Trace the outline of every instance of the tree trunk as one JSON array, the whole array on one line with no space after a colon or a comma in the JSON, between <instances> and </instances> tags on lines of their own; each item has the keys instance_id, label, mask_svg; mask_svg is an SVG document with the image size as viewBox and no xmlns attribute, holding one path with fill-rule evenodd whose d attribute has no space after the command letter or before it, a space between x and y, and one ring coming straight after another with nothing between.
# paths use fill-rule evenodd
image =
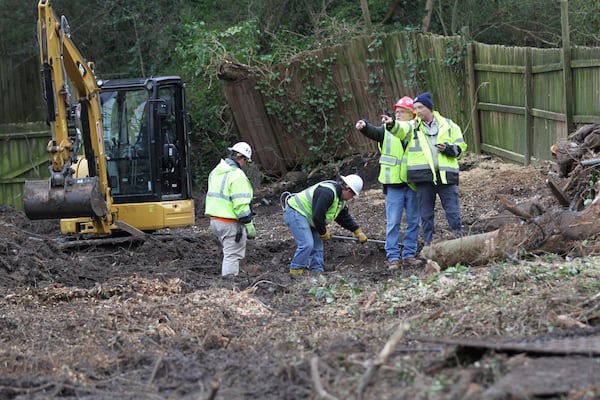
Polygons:
<instances>
[{"instance_id":1,"label":"tree trunk","mask_svg":"<svg viewBox=\"0 0 600 400\"><path fill-rule=\"evenodd\" d=\"M510 208L515 210L515 214L529 221L524 224L512 224L506 225L494 231L436 243L426 247L421 252L422 256L437 263L442 269L459 263L471 265L486 265L495 260L515 259L523 252L541 251L559 254L563 254L573 249L576 241L584 240L594 236L600 234L600 226L597 222L600 216L600 184L596 184L595 192L599 194L589 206L580 212L566 209L560 209L547 212L536 218L529 218L526 211L518 210L518 206L513 204Z\"/></svg>"},{"instance_id":2,"label":"tree trunk","mask_svg":"<svg viewBox=\"0 0 600 400\"><path fill-rule=\"evenodd\" d=\"M372 30L372 26L369 8L368 4L368 0L360 0L363 17L367 30L367 34L371 34Z\"/></svg>"},{"instance_id":3,"label":"tree trunk","mask_svg":"<svg viewBox=\"0 0 600 400\"><path fill-rule=\"evenodd\" d=\"M434 6L434 0L427 0L426 5L426 14L422 21L422 25L421 28L422 32L426 33L428 32L432 14Z\"/></svg>"},{"instance_id":4,"label":"tree trunk","mask_svg":"<svg viewBox=\"0 0 600 400\"><path fill-rule=\"evenodd\" d=\"M220 79L230 81L236 81L246 79L251 72L249 67L238 63L226 60L220 65L216 76Z\"/></svg>"}]
</instances>

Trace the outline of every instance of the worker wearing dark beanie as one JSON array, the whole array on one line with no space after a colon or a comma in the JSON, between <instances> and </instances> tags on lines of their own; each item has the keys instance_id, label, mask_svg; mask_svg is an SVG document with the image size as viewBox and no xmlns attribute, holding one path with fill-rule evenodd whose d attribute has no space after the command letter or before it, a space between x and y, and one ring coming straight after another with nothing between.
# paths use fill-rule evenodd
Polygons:
<instances>
[{"instance_id":1,"label":"worker wearing dark beanie","mask_svg":"<svg viewBox=\"0 0 600 400\"><path fill-rule=\"evenodd\" d=\"M390 133L400 139L408 141L406 150L407 182L417 185L417 200L423 235L424 246L430 245L434 238L435 228L434 224L436 198L439 197L450 229L454 237L462 237L462 227L458 188L459 178L459 165L458 160L467 147L463 137L461 128L452 120L441 115L438 111L434 111L432 97L430 92L423 92L413 99L413 105L416 117L411 124L395 120L390 117L382 116L382 121Z\"/></svg>"},{"instance_id":2,"label":"worker wearing dark beanie","mask_svg":"<svg viewBox=\"0 0 600 400\"><path fill-rule=\"evenodd\" d=\"M422 104L429 109L433 111L433 103L431 94L429 92L425 92L420 94L413 100L413 103L417 103L417 102Z\"/></svg>"}]
</instances>

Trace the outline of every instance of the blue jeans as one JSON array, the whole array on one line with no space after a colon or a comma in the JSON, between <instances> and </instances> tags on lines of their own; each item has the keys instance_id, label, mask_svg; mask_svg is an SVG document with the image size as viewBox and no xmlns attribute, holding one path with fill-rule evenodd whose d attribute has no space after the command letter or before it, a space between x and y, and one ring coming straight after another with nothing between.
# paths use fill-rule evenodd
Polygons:
<instances>
[{"instance_id":1,"label":"blue jeans","mask_svg":"<svg viewBox=\"0 0 600 400\"><path fill-rule=\"evenodd\" d=\"M297 248L291 262L290 269L304 269L308 268L311 272L323 272L324 259L323 244L318 233L311 228L306 218L291 207L287 206L284 212L284 221L291 231L297 244Z\"/></svg>"},{"instance_id":2,"label":"blue jeans","mask_svg":"<svg viewBox=\"0 0 600 400\"><path fill-rule=\"evenodd\" d=\"M406 227L402 243L402 259L413 257L416 255L419 230L419 223L420 219L416 192L408 187L394 187L388 186L386 189L386 199L385 203L386 211L386 239L385 248L388 261L399 260L400 256L399 243L403 211L406 210Z\"/></svg>"},{"instance_id":3,"label":"blue jeans","mask_svg":"<svg viewBox=\"0 0 600 400\"><path fill-rule=\"evenodd\" d=\"M431 182L417 184L417 200L419 204L424 244L427 245L431 243L435 231L434 226L434 218L436 195L439 196L450 228L454 235L458 237L462 236L462 227L458 188L456 184L440 184L436 185Z\"/></svg>"}]
</instances>

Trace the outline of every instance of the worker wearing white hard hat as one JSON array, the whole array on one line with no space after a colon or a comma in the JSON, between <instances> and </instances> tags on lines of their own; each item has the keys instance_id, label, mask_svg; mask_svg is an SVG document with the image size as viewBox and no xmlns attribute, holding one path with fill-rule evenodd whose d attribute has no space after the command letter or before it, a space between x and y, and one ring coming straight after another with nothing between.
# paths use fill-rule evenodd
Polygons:
<instances>
[{"instance_id":1,"label":"worker wearing white hard hat","mask_svg":"<svg viewBox=\"0 0 600 400\"><path fill-rule=\"evenodd\" d=\"M292 194L287 198L284 211L284 221L291 231L297 244L296 250L290 265L290 274L301 274L307 271L315 273L324 273L324 251L323 242L331 239L331 234L327 229L327 225L334 221L347 230L352 231L360 243L366 243L368 239L351 215L348 208L347 202L354 197L359 195L363 187L363 181L360 176L353 174L345 176L341 176L339 181L328 180L316 184L298 193Z\"/></svg>"},{"instance_id":2,"label":"worker wearing white hard hat","mask_svg":"<svg viewBox=\"0 0 600 400\"><path fill-rule=\"evenodd\" d=\"M239 142L228 148L230 154L228 158L224 159L211 171L208 181L208 188L206 196L205 214L210 217L210 229L217 237L223 247L222 276L237 275L240 270L240 262L246 255L246 240L256 238L256 231L252 219L251 203L253 196L253 188L242 168L251 160L252 150L249 144L245 142Z\"/></svg>"},{"instance_id":3,"label":"worker wearing white hard hat","mask_svg":"<svg viewBox=\"0 0 600 400\"><path fill-rule=\"evenodd\" d=\"M251 146L248 143L244 142L239 142L230 147L227 149L238 155L240 155L244 156L247 160L251 162L252 152Z\"/></svg>"}]
</instances>

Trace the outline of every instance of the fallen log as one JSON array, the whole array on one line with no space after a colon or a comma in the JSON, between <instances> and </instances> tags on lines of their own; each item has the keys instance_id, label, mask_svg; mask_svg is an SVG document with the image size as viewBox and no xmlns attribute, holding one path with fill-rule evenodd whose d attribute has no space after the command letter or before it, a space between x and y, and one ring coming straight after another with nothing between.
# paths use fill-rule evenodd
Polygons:
<instances>
[{"instance_id":1,"label":"fallen log","mask_svg":"<svg viewBox=\"0 0 600 400\"><path fill-rule=\"evenodd\" d=\"M421 255L429 260L435 261L442 269L459 263L469 265L485 265L496 260L517 259L522 253L540 251L558 254L566 254L576 246L574 242L587 239L600 234L600 226L597 222L600 217L600 200L598 194L593 202L582 211L575 211L567 209L552 210L536 217L528 218L530 214L520 208L515 204L510 204L505 198L503 202L506 207L527 222L505 225L496 230L485 233L467 236L451 240L434 243L423 248ZM600 194L600 184L596 183L595 193Z\"/></svg>"}]
</instances>

